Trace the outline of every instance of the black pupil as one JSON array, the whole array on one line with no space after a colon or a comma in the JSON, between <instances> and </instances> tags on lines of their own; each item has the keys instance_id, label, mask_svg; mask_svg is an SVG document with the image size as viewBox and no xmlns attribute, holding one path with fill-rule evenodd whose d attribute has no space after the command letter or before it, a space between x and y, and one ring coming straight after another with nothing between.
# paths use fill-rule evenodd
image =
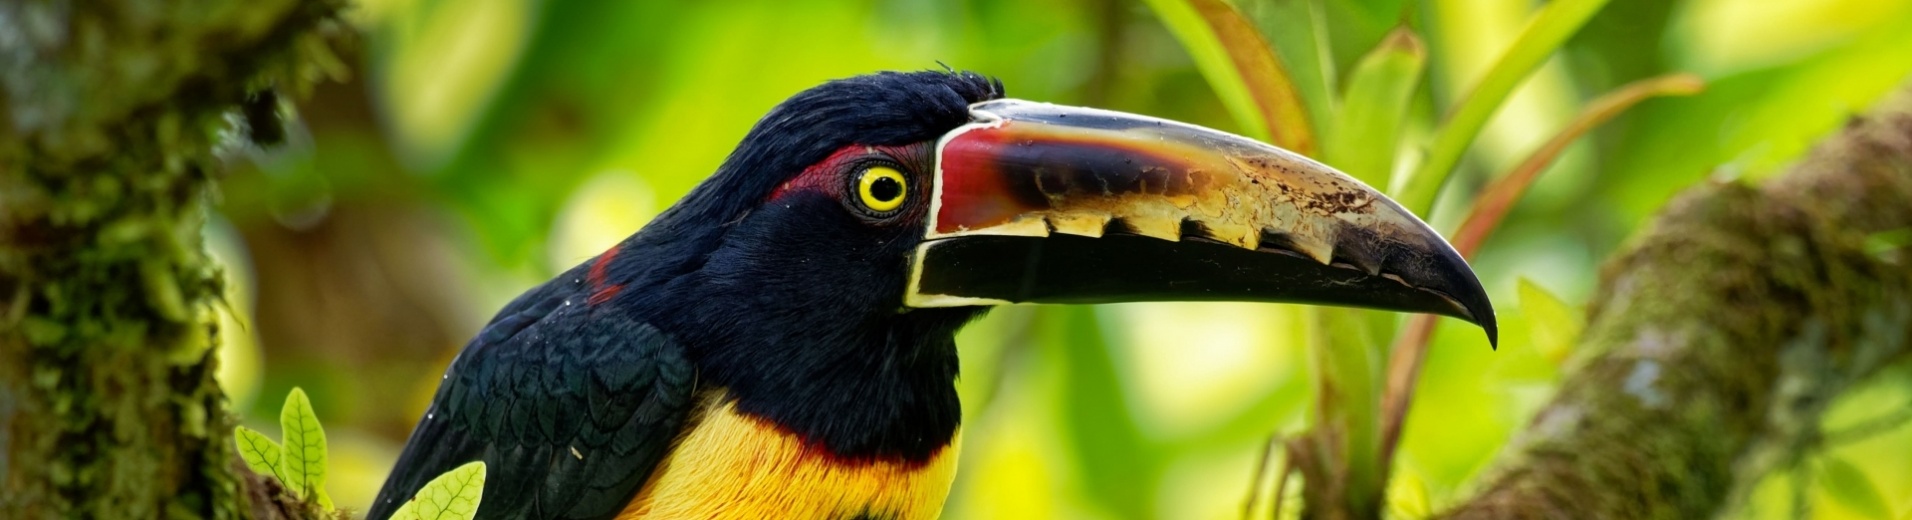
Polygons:
<instances>
[{"instance_id":1,"label":"black pupil","mask_svg":"<svg viewBox=\"0 0 1912 520\"><path fill-rule=\"evenodd\" d=\"M895 200L902 195L903 188L900 182L894 178L885 176L875 179L870 186L870 193L874 199L878 201L887 202Z\"/></svg>"}]
</instances>

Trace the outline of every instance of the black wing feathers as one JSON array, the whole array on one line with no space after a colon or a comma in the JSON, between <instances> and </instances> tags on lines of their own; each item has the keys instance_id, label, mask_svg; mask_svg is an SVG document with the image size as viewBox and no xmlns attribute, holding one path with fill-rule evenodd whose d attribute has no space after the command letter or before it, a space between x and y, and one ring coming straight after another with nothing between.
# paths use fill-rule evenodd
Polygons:
<instances>
[{"instance_id":1,"label":"black wing feathers","mask_svg":"<svg viewBox=\"0 0 1912 520\"><path fill-rule=\"evenodd\" d=\"M475 459L487 462L488 476L478 518L612 518L625 507L669 449L689 408L694 374L681 349L653 327L615 309L590 306L554 281L515 300L454 360L429 410L413 433L367 518L385 519L433 477Z\"/></svg>"}]
</instances>

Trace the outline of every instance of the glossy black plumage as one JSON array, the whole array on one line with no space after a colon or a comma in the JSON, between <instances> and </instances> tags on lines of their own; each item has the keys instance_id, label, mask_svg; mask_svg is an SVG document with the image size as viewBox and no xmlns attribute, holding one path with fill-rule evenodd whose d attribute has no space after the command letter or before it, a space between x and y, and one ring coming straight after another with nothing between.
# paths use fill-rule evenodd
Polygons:
<instances>
[{"instance_id":1,"label":"glossy black plumage","mask_svg":"<svg viewBox=\"0 0 1912 520\"><path fill-rule=\"evenodd\" d=\"M417 427L367 518L384 519L431 477L471 460L486 459L490 470L479 518L610 518L638 492L682 426L692 398L704 389L725 388L744 413L763 417L842 456L924 458L950 440L961 418L953 384L957 368L952 334L981 309L926 309L899 313L907 253L922 237L922 222L872 225L822 193L796 193L767 204L776 187L845 146L919 146L968 121L968 104L1002 96L1001 84L970 73L881 73L831 82L792 97L765 116L713 176L602 260L588 262L512 301L451 365L430 409Z\"/></svg>"},{"instance_id":2,"label":"glossy black plumage","mask_svg":"<svg viewBox=\"0 0 1912 520\"><path fill-rule=\"evenodd\" d=\"M429 479L472 460L485 460L489 468L481 518L604 518L618 512L666 453L690 406L693 372L680 347L651 326L611 308L587 306L582 282L576 277L551 281L514 301L457 357L368 516L383 519Z\"/></svg>"}]
</instances>

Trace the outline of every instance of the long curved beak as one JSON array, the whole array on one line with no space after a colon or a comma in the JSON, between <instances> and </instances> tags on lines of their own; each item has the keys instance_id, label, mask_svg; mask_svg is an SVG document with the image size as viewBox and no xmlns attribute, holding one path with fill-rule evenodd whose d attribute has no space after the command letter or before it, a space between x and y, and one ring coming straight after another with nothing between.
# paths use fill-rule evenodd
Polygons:
<instances>
[{"instance_id":1,"label":"long curved beak","mask_svg":"<svg viewBox=\"0 0 1912 520\"><path fill-rule=\"evenodd\" d=\"M945 135L938 142L933 197L924 240L915 253L905 305L921 308L1019 303L1090 303L1210 300L1305 303L1439 314L1476 322L1496 341L1496 324L1491 304L1474 273L1456 251L1428 225L1374 189L1330 167L1283 149L1217 130L1133 114L1013 100L995 100L971 106L972 122Z\"/></svg>"}]
</instances>

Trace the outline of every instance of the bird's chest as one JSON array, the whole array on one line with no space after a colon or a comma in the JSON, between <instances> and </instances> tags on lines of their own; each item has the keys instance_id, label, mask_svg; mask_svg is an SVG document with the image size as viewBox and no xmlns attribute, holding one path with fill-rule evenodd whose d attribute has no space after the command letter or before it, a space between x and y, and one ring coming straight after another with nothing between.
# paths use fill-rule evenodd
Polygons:
<instances>
[{"instance_id":1,"label":"bird's chest","mask_svg":"<svg viewBox=\"0 0 1912 520\"><path fill-rule=\"evenodd\" d=\"M932 519L938 517L954 476L958 444L956 438L926 462L844 460L760 419L739 414L733 404L712 399L700 417L618 519L747 519L780 518L807 520L897 519Z\"/></svg>"}]
</instances>

